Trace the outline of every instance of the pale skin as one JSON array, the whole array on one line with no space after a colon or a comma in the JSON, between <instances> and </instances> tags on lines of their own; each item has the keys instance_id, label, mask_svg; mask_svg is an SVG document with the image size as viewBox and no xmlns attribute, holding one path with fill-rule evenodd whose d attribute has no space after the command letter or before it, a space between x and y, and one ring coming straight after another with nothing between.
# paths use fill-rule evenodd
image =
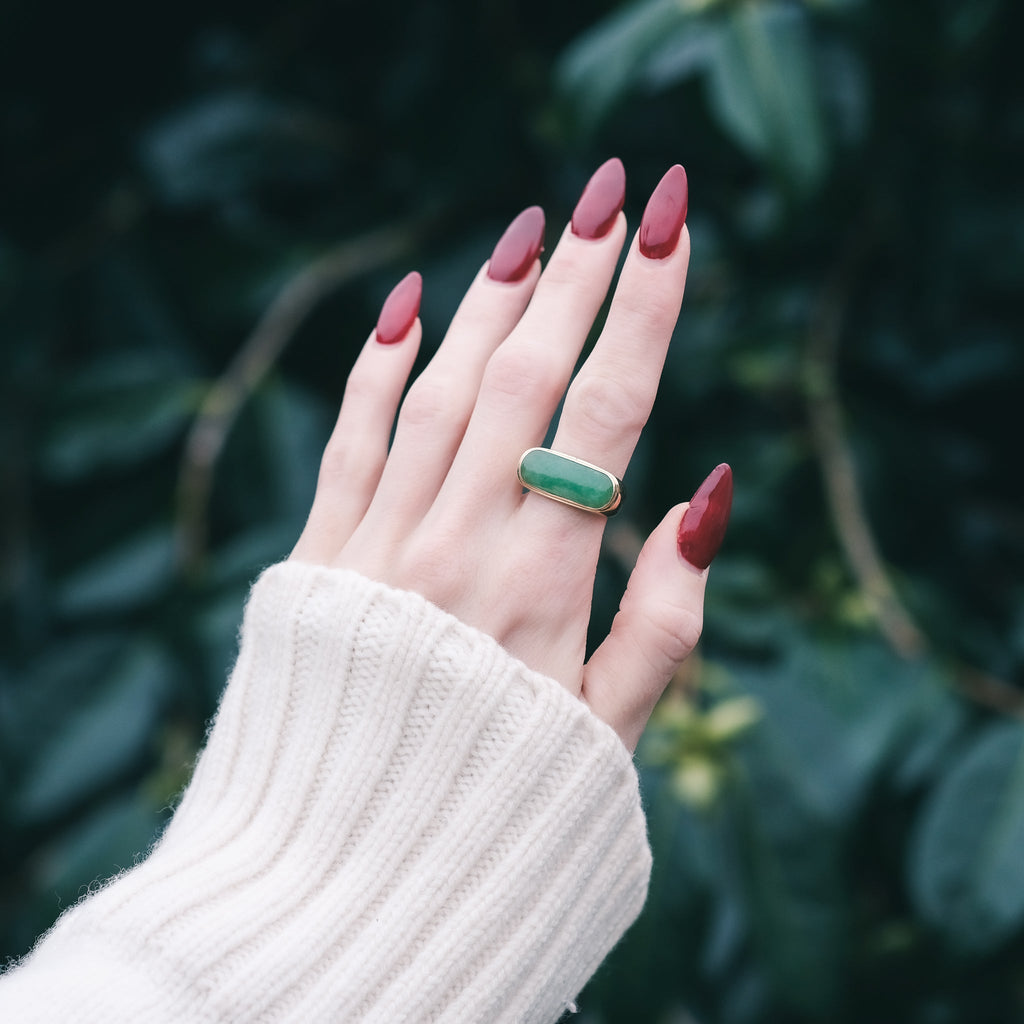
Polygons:
<instances>
[{"instance_id":1,"label":"pale skin","mask_svg":"<svg viewBox=\"0 0 1024 1024\"><path fill-rule=\"evenodd\" d=\"M493 282L482 268L464 298L441 345L401 402L422 337L418 318L399 344L381 345L371 334L349 376L335 428L325 450L311 513L291 559L352 570L400 589L413 591L490 636L526 665L555 679L616 731L628 749L634 750L661 692L700 636L706 576L677 554L676 532L686 504L673 507L645 542L609 634L586 662L585 646L604 517L523 492L515 474L523 450L542 444L563 395L565 399L552 447L623 476L652 407L683 294L691 244L685 226L675 252L661 260L642 256L633 237L599 341L574 379L571 374L612 280L628 228L621 212L612 230L599 240L580 239L567 228L542 273L539 260L516 284Z\"/></svg>"}]
</instances>

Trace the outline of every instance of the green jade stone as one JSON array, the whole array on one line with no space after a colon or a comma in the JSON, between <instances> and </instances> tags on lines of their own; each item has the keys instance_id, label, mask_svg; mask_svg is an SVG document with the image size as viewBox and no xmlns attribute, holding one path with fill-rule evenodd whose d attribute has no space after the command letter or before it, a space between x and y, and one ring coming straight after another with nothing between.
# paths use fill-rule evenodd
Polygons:
<instances>
[{"instance_id":1,"label":"green jade stone","mask_svg":"<svg viewBox=\"0 0 1024 1024\"><path fill-rule=\"evenodd\" d=\"M614 479L606 472L545 449L534 449L525 454L519 467L519 478L526 487L591 510L603 511L612 503L615 493Z\"/></svg>"}]
</instances>

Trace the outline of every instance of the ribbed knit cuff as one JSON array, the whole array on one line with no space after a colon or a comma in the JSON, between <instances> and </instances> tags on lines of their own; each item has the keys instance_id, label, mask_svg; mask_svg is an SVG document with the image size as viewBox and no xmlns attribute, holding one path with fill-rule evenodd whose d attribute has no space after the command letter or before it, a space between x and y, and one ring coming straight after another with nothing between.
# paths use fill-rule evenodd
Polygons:
<instances>
[{"instance_id":1,"label":"ribbed knit cuff","mask_svg":"<svg viewBox=\"0 0 1024 1024\"><path fill-rule=\"evenodd\" d=\"M75 1020L262 1021L530 1021L555 1021L643 906L651 860L632 760L616 735L557 683L526 668L492 640L411 593L400 592L345 571L285 563L269 569L255 585L246 612L239 658L192 782L161 843L145 862L65 915L23 968L0 984L0 1009L5 1008L5 987L45 980L51 1016L15 1018L55 1020L66 996Z\"/></svg>"}]
</instances>

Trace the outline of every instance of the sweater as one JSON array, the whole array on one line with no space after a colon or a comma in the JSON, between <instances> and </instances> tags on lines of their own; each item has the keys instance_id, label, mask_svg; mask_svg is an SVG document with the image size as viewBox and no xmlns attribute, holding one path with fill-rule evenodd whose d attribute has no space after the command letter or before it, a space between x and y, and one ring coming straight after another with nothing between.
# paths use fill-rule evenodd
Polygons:
<instances>
[{"instance_id":1,"label":"sweater","mask_svg":"<svg viewBox=\"0 0 1024 1024\"><path fill-rule=\"evenodd\" d=\"M559 1018L643 906L650 872L650 854L633 760L614 732L557 682L529 669L494 641L421 598L345 571L288 562L267 569L251 590L243 622L239 655L189 785L163 835L145 859L67 911L24 960L0 979L0 1021L207 1024L231 1022L552 1022Z\"/></svg>"}]
</instances>

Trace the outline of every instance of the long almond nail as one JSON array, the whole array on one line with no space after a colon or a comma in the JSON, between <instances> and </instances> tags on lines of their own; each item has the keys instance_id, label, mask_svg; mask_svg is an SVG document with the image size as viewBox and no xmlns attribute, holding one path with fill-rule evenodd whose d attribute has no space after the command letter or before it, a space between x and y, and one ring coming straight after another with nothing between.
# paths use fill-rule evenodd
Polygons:
<instances>
[{"instance_id":1,"label":"long almond nail","mask_svg":"<svg viewBox=\"0 0 1024 1024\"><path fill-rule=\"evenodd\" d=\"M543 247L545 224L544 211L537 205L523 211L513 220L497 243L490 259L487 274L493 280L505 283L512 283L522 280L527 274Z\"/></svg>"},{"instance_id":2,"label":"long almond nail","mask_svg":"<svg viewBox=\"0 0 1024 1024\"><path fill-rule=\"evenodd\" d=\"M613 157L600 166L587 183L575 208L571 223L572 232L582 239L598 239L604 237L611 229L624 204L626 179L622 161Z\"/></svg>"},{"instance_id":3,"label":"long almond nail","mask_svg":"<svg viewBox=\"0 0 1024 1024\"><path fill-rule=\"evenodd\" d=\"M691 565L701 571L707 568L718 552L725 535L731 509L733 489L733 478L730 466L724 463L717 466L698 488L681 520L677 536L677 545L680 556Z\"/></svg>"},{"instance_id":4,"label":"long almond nail","mask_svg":"<svg viewBox=\"0 0 1024 1024\"><path fill-rule=\"evenodd\" d=\"M670 168L663 177L649 199L642 220L639 235L639 247L642 254L649 259L664 259L675 251L687 215L688 199L688 184L684 168L677 164Z\"/></svg>"},{"instance_id":5,"label":"long almond nail","mask_svg":"<svg viewBox=\"0 0 1024 1024\"><path fill-rule=\"evenodd\" d=\"M422 291L422 278L418 272L413 271L404 277L393 289L384 302L376 328L376 341L385 345L397 343L405 337L419 313Z\"/></svg>"}]
</instances>

